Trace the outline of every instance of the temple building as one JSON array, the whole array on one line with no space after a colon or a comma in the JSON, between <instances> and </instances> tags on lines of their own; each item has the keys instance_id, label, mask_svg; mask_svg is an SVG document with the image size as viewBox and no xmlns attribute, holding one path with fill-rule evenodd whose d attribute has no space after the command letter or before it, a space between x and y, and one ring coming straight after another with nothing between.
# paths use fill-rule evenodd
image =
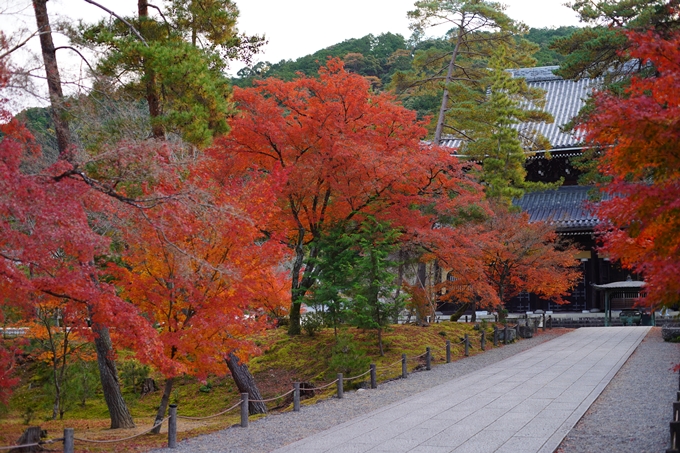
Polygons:
<instances>
[{"instance_id":1,"label":"temple building","mask_svg":"<svg viewBox=\"0 0 680 453\"><path fill-rule=\"evenodd\" d=\"M599 220L594 214L590 195L594 187L578 185L579 172L573 165L571 159L583 153L583 137L575 133L565 131L564 126L576 116L593 90L604 81L597 79L565 80L553 74L556 66L512 70L513 76L525 78L528 85L546 90L544 110L553 115L554 123L531 123L518 125L519 130L538 131L550 141L550 149L532 152L526 161L527 181L555 182L563 178L563 184L558 189L526 193L522 199L515 200L515 204L528 214L531 221L543 221L553 224L559 234L577 243L582 250L574 259L579 261L582 272L582 279L566 298L570 303L563 305L557 305L530 293L523 293L512 299L506 308L511 312L520 312L540 310L565 311L604 310L605 304L602 292L594 290L593 285L603 285L613 282L626 280L630 273L597 252L595 228ZM631 308L636 294L626 294L611 301L614 309ZM458 149L461 144L460 140L452 138L443 141L442 145ZM633 276L635 280L640 280L639 276Z\"/></svg>"}]
</instances>

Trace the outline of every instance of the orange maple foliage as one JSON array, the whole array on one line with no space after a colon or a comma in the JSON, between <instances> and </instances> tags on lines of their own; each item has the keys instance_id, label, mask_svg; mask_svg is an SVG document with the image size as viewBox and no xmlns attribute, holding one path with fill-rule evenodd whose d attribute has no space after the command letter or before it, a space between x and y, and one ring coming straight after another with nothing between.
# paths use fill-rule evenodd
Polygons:
<instances>
[{"instance_id":1,"label":"orange maple foliage","mask_svg":"<svg viewBox=\"0 0 680 453\"><path fill-rule=\"evenodd\" d=\"M284 249L277 240L264 237L261 226L270 221L275 213L269 181L263 178L228 178L217 181L211 175L214 164L206 155L194 161L184 163L180 172L159 173L153 184L144 187L146 198L172 192L157 205L141 210L118 210L120 240L125 245L121 253L124 266L111 266L111 273L122 290L122 297L130 301L154 326L162 343L165 357L172 362L172 367L162 369L168 378L183 373L204 378L210 373L221 375L227 374L225 358L231 351L237 351L243 360L256 349L247 336L271 325L268 314L282 305L277 267L283 259ZM158 159L167 159L172 147L166 143L157 145Z\"/></svg>"},{"instance_id":2,"label":"orange maple foliage","mask_svg":"<svg viewBox=\"0 0 680 453\"><path fill-rule=\"evenodd\" d=\"M506 303L521 291L530 292L559 304L566 302L562 297L575 285L580 277L575 257L578 251L576 247L560 240L553 227L541 222L529 223L528 214L511 212L504 206L495 206L494 215L489 218L477 236L476 251L471 252L477 256L482 265L482 275L466 272L460 275L456 283L460 286L464 283L469 284L474 290L475 295L480 296L481 306L493 308Z\"/></svg>"},{"instance_id":3,"label":"orange maple foliage","mask_svg":"<svg viewBox=\"0 0 680 453\"><path fill-rule=\"evenodd\" d=\"M680 194L680 155L678 148L680 137L680 34L676 33L662 37L650 32L644 34L630 33L629 38L633 43L629 56L650 64L656 69L656 73L648 77L633 77L623 97L601 92L596 97L596 110L585 126L590 141L601 149L603 155L598 169L613 180L602 189L612 195L611 199L600 204L599 214L603 220L600 230L603 234L603 252L620 261L623 266L643 274L647 285L646 304L651 307L676 304L680 298Z\"/></svg>"},{"instance_id":4,"label":"orange maple foliage","mask_svg":"<svg viewBox=\"0 0 680 453\"><path fill-rule=\"evenodd\" d=\"M315 257L320 253L315 244L326 230L339 223L355 221L358 225L367 214L400 230L404 240L426 243L433 248L451 245L451 237L457 233L456 228L437 228L445 218L458 216L462 211L482 202L481 190L463 171L461 164L444 149L425 146L420 140L427 134L423 122L417 121L415 113L400 106L390 94L371 92L368 80L344 70L341 60L334 59L320 70L318 78L301 77L289 82L273 79L258 82L254 88L235 89L234 97L240 112L232 121L232 134L217 140L211 152L221 156L223 173L262 172L279 177L283 182L276 190L276 201L283 214L269 225L269 231L281 234L295 254L291 274L291 333L298 333L301 302L315 280Z\"/></svg>"}]
</instances>

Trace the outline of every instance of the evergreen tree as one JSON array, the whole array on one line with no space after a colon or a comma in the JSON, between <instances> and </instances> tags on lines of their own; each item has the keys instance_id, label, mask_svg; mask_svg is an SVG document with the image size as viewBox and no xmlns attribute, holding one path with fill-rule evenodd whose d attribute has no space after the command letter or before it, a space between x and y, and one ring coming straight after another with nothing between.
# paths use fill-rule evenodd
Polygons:
<instances>
[{"instance_id":1,"label":"evergreen tree","mask_svg":"<svg viewBox=\"0 0 680 453\"><path fill-rule=\"evenodd\" d=\"M263 42L262 38L239 35L235 27L238 10L232 0L193 0L189 2L166 1L160 17L151 16L149 8L157 8L144 0L138 0L137 17L124 19L120 16L72 31L72 38L80 44L94 47L102 55L96 68L102 75L118 79L120 74L127 74L123 84L125 90L147 101L150 116L153 137L163 139L168 131L174 133L193 144L205 147L215 135L228 132L227 116L233 112L230 96L229 80L223 75L230 58L248 59Z\"/></svg>"},{"instance_id":2,"label":"evergreen tree","mask_svg":"<svg viewBox=\"0 0 680 453\"><path fill-rule=\"evenodd\" d=\"M486 186L486 197L503 199L508 203L514 198L522 197L525 189L545 188L545 184L525 182L526 172L524 168L527 149L549 149L549 142L530 127L519 129L518 125L542 121L551 122L553 117L539 109L543 104L543 91L528 87L524 79L514 77L503 68L507 65L505 47L499 46L490 61L490 69L480 86L470 86L463 83L455 83L452 100L452 125L455 130L460 131L458 136L463 139L462 154L482 164L481 180ZM533 108L521 107L523 103L530 102Z\"/></svg>"},{"instance_id":3,"label":"evergreen tree","mask_svg":"<svg viewBox=\"0 0 680 453\"><path fill-rule=\"evenodd\" d=\"M452 83L464 83L472 87L479 86L486 76L489 61L495 49L502 45L507 47L506 60L510 63L510 67L524 67L533 65L534 61L531 57L538 47L522 37L528 30L523 24L517 23L505 14L503 6L498 3L482 0L424 0L415 3L416 10L408 12L414 34L413 39L417 41L433 26L444 24L451 27L446 36L448 42L442 42L416 53L411 70L396 73L392 82L394 88L400 92L411 92L408 94L436 94L440 100L434 128L434 143L440 144L444 133L449 131Z\"/></svg>"},{"instance_id":4,"label":"evergreen tree","mask_svg":"<svg viewBox=\"0 0 680 453\"><path fill-rule=\"evenodd\" d=\"M629 59L624 51L631 48L631 42L624 32L653 30L663 36L676 30L680 25L677 14L679 0L576 0L568 4L589 27L579 29L567 37L557 39L550 48L565 56L558 74L567 79L578 79L584 77L594 78L604 75L625 75L640 68L624 65Z\"/></svg>"},{"instance_id":5,"label":"evergreen tree","mask_svg":"<svg viewBox=\"0 0 680 453\"><path fill-rule=\"evenodd\" d=\"M394 270L398 266L392 255L398 248L399 233L390 227L387 222L381 222L370 216L352 231L341 228L337 229L324 240L320 248L318 283L314 291L314 300L326 303L334 323L338 323L338 317L343 314L350 324L360 328L376 330L380 354L383 355L382 332L384 327L392 322L394 315L401 307L401 300L394 297L396 288Z\"/></svg>"}]
</instances>

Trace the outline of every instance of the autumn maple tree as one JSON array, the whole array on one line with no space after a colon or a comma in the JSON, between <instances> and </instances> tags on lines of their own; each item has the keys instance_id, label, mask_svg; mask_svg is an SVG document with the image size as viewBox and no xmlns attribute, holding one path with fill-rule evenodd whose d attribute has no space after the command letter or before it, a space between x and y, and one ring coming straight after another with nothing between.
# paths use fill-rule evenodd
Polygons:
<instances>
[{"instance_id":1,"label":"autumn maple tree","mask_svg":"<svg viewBox=\"0 0 680 453\"><path fill-rule=\"evenodd\" d=\"M35 157L39 150L32 141L32 137L17 121L13 120L2 126L4 136L0 145L0 260L1 285L6 299L29 314L34 308L31 303L34 295L61 300L83 315L71 325L86 327L89 321L98 333L94 337L95 344L103 350L111 350L108 329L98 329L97 326L107 326L130 334L121 336L121 345L134 346L134 339L144 335L149 343L139 350L141 356L151 361L153 356L160 353L154 330L133 306L119 297L115 288L102 280L101 258L109 253L110 239L94 230L104 226L90 223L91 214L108 201L108 197L93 189L80 178L65 177L74 171L73 165L61 160L37 174L27 174L21 171L20 164Z\"/></svg>"},{"instance_id":2,"label":"autumn maple tree","mask_svg":"<svg viewBox=\"0 0 680 453\"><path fill-rule=\"evenodd\" d=\"M343 222L354 220L358 226L367 214L387 222L403 233L404 241L416 237L424 242L438 233L451 233L452 229L435 229L434 225L448 216L452 218L480 201L482 190L463 172L461 164L444 150L437 147L425 149L420 141L427 131L412 112L397 104L390 95L371 93L367 79L346 72L340 60L329 60L327 66L321 69L318 78L301 77L289 82L273 79L258 82L254 88L234 90L234 98L240 111L231 121L232 131L229 136L216 140L215 151L223 153L225 171L264 173L279 176L282 182L275 193L282 215L267 227L270 232L280 233L294 254L291 270L290 334L300 332L300 308L306 294L316 281L318 246L322 233Z\"/></svg>"},{"instance_id":3,"label":"autumn maple tree","mask_svg":"<svg viewBox=\"0 0 680 453\"><path fill-rule=\"evenodd\" d=\"M264 238L261 227L275 214L269 182L262 177L234 177L217 181L211 174L214 163L207 154L181 164L182 172L156 173L154 183L141 186L142 197L167 197L156 205L142 210L121 209L116 211L123 266L112 266L111 272L123 294L156 328L165 356L172 366L161 369L167 378L157 420L162 420L170 397L175 375L186 374L204 379L209 375L226 375L230 353L243 360L256 349L246 336L272 325L266 313L283 304L273 282L279 278L275 268L283 259L285 250L275 238ZM157 143L154 160L167 160L172 158L172 147L166 143ZM254 395L252 399L261 399L260 394Z\"/></svg>"},{"instance_id":4,"label":"autumn maple tree","mask_svg":"<svg viewBox=\"0 0 680 453\"><path fill-rule=\"evenodd\" d=\"M602 158L598 168L613 181L602 189L611 195L610 200L600 203L599 214L603 220L600 230L603 234L603 252L612 258L619 260L623 266L644 275L649 306L676 304L680 295L680 167L680 155L676 149L680 136L680 82L680 35L675 33L665 38L650 32L645 33L629 33L628 38L635 44L627 55L653 67L656 73L649 77L633 77L623 96L601 93L595 97L595 111L585 126L590 141L601 148Z\"/></svg>"},{"instance_id":5,"label":"autumn maple tree","mask_svg":"<svg viewBox=\"0 0 680 453\"><path fill-rule=\"evenodd\" d=\"M477 245L485 282L470 283L479 291L484 284L489 285L495 293L495 297L482 299L489 305L503 305L520 292L526 291L551 300L556 303L567 303L562 297L576 284L580 275L575 257L578 250L572 245L560 239L553 226L542 222L529 223L528 214L509 211L506 206L495 206L494 213L484 225L485 233ZM467 274L467 281L471 277Z\"/></svg>"}]
</instances>

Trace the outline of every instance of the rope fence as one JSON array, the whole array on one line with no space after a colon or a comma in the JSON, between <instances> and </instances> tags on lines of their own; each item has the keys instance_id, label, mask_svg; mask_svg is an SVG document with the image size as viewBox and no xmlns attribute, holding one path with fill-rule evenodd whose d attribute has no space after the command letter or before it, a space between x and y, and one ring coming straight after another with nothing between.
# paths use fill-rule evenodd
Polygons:
<instances>
[{"instance_id":1,"label":"rope fence","mask_svg":"<svg viewBox=\"0 0 680 453\"><path fill-rule=\"evenodd\" d=\"M232 406L218 413L206 416L198 417L186 416L178 415L178 418L183 419L193 420L196 421L205 420L218 417L238 407L242 404L240 400L239 402L238 402ZM254 400L254 402L258 402L256 401Z\"/></svg>"},{"instance_id":2,"label":"rope fence","mask_svg":"<svg viewBox=\"0 0 680 453\"><path fill-rule=\"evenodd\" d=\"M370 369L365 372L361 374L351 377L343 378L343 379L345 382L357 379L367 375L371 372L371 369Z\"/></svg>"},{"instance_id":3,"label":"rope fence","mask_svg":"<svg viewBox=\"0 0 680 453\"><path fill-rule=\"evenodd\" d=\"M112 443L124 441L133 439L139 437L148 433L152 431L156 428L162 425L166 421L171 417L167 417L155 424L150 428L144 431L134 435L128 437L116 439L99 440L73 437L73 439L81 442L102 444L107 443Z\"/></svg>"},{"instance_id":4,"label":"rope fence","mask_svg":"<svg viewBox=\"0 0 680 453\"><path fill-rule=\"evenodd\" d=\"M323 390L332 386L338 383L338 379L335 380L330 382L330 383L317 387L307 387L303 390L308 391L316 391Z\"/></svg>"},{"instance_id":5,"label":"rope fence","mask_svg":"<svg viewBox=\"0 0 680 453\"><path fill-rule=\"evenodd\" d=\"M21 448L26 448L31 447L38 446L42 445L42 442L36 442L34 443L18 445L6 446L0 447L0 450L9 450Z\"/></svg>"},{"instance_id":6,"label":"rope fence","mask_svg":"<svg viewBox=\"0 0 680 453\"><path fill-rule=\"evenodd\" d=\"M250 402L260 403L264 403L276 401L289 395L293 393L294 389L289 391L278 396L267 399L259 400L250 400Z\"/></svg>"},{"instance_id":7,"label":"rope fence","mask_svg":"<svg viewBox=\"0 0 680 453\"><path fill-rule=\"evenodd\" d=\"M274 397L266 399L249 399L249 393L241 393L241 400L223 411L207 416L186 416L177 414L177 405L171 404L169 408L169 416L154 424L151 428L131 436L115 439L99 440L75 437L73 428L64 428L64 438L54 439L9 446L0 446L0 451L4 451L21 448L38 447L42 445L59 442L64 442L64 453L74 453L74 441L99 444L115 443L133 439L150 433L168 420L168 448L176 448L177 426L177 419L200 421L218 417L236 409L240 407L241 419L241 427L248 427L249 415L248 402L259 403L269 403L293 395L293 411L300 411L300 392L313 392L327 389L334 385L338 388L336 398L342 399L344 391L344 382L360 379L370 374L370 388L377 388L377 368L376 364L371 364L369 370L355 376L343 377L343 373L338 373L337 378L329 383L315 387L307 387L301 388L300 382L293 382L293 389ZM415 356L409 357L405 354L397 361L380 367L382 375L392 371L395 366L401 364L401 378L406 378L408 374L407 362L425 358L425 369L430 371L432 356L431 348L427 347L425 353ZM675 419L671 424L671 445L676 448L680 440L680 403L678 403ZM464 345L464 355L469 356L470 339L467 333L461 341L453 343L446 339L446 363L451 363L451 346ZM502 332L504 343L508 343L508 326L500 330L494 326L493 338L494 346L497 346L500 332ZM480 349L485 350L486 331L482 330L480 337ZM34 427L26 431L37 428L39 437L39 427ZM680 402L680 390L677 398Z\"/></svg>"},{"instance_id":8,"label":"rope fence","mask_svg":"<svg viewBox=\"0 0 680 453\"><path fill-rule=\"evenodd\" d=\"M680 453L680 389L676 394L676 401L672 405L672 419L669 424L670 428L670 448L666 449L666 453ZM680 387L680 373L679 375L679 389Z\"/></svg>"}]
</instances>

